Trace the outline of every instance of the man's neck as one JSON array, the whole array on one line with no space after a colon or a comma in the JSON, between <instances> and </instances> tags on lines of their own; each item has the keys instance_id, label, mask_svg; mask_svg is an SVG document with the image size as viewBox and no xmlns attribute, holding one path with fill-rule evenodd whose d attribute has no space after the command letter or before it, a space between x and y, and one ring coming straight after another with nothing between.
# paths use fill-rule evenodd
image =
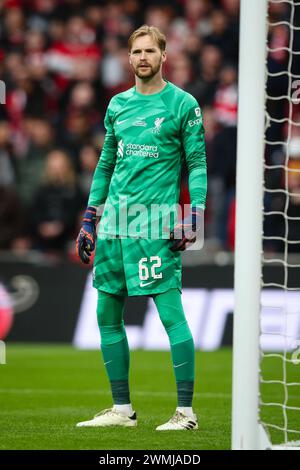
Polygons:
<instances>
[{"instance_id":1,"label":"man's neck","mask_svg":"<svg viewBox=\"0 0 300 470\"><path fill-rule=\"evenodd\" d=\"M166 85L168 83L160 76L155 76L148 80L150 81L144 80L142 80L138 77L136 77L136 91L139 93L143 94L148 95L160 92Z\"/></svg>"}]
</instances>

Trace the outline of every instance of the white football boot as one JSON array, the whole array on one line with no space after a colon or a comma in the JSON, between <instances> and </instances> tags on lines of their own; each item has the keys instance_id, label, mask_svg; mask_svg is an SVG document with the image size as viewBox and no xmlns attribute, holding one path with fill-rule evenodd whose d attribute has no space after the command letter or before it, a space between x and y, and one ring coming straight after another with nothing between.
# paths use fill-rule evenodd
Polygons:
<instances>
[{"instance_id":1,"label":"white football boot","mask_svg":"<svg viewBox=\"0 0 300 470\"><path fill-rule=\"evenodd\" d=\"M182 430L194 430L198 429L198 424L197 417L194 413L193 418L184 414L184 413L178 410L176 410L176 411L172 418L166 423L161 425L156 428L157 431Z\"/></svg>"},{"instance_id":2,"label":"white football boot","mask_svg":"<svg viewBox=\"0 0 300 470\"><path fill-rule=\"evenodd\" d=\"M117 426L130 427L137 426L137 417L135 412L129 417L117 411L113 408L105 409L96 414L92 420L77 423L76 427L98 427Z\"/></svg>"}]
</instances>

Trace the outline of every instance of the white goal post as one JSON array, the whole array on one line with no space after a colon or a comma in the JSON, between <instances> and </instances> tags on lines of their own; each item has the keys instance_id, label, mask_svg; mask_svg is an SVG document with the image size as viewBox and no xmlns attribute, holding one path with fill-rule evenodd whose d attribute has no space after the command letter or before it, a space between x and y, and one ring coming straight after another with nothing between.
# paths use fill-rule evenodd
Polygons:
<instances>
[{"instance_id":1,"label":"white goal post","mask_svg":"<svg viewBox=\"0 0 300 470\"><path fill-rule=\"evenodd\" d=\"M241 0L240 21L239 89L236 196L237 203L236 212L235 267L234 273L235 299L233 345L232 427L232 450L248 450L281 448L272 444L268 427L261 418L260 408L263 403L260 396L261 378L260 362L262 353L260 347L261 325L261 299L262 287L270 284L264 284L262 277L263 229L264 209L263 200L266 189L264 179L265 163L264 159L265 145L265 122L266 85L267 77L266 62L268 50L267 40L268 32L268 7L270 1L288 4L290 9L294 8L295 0ZM300 382L288 384L285 373L283 379L264 381L270 384L280 383L284 386L285 396L282 403L267 403L267 405L280 407L284 416L284 426L269 425L282 431L285 438L290 431L288 427L287 410L294 410L300 414L300 408L287 406L288 385L298 386ZM288 239L283 240L287 246L282 262L286 271L290 265L288 259ZM286 438L282 448L291 448L296 449L300 441L289 444ZM285 352L277 356L282 359L285 371L286 364L290 361ZM289 93L291 93L291 68L285 72L288 76L289 84ZM287 173L289 156L287 151L287 157L282 167ZM289 290L285 282L280 286L286 295ZM290 29L290 35L297 28L286 22ZM290 112L288 120L288 126L294 123ZM288 147L290 136L288 132L287 142L279 142ZM287 226L287 212L282 211ZM287 52L291 55L292 39ZM282 191L289 198L288 188ZM300 427L293 431L300 434ZM300 394L300 386L296 391Z\"/></svg>"}]
</instances>

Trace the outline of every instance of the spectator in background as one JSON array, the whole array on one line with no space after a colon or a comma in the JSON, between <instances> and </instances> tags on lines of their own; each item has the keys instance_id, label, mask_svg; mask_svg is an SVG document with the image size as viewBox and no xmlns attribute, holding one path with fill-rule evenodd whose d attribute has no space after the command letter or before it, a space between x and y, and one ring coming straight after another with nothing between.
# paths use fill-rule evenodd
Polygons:
<instances>
[{"instance_id":1,"label":"spectator in background","mask_svg":"<svg viewBox=\"0 0 300 470\"><path fill-rule=\"evenodd\" d=\"M237 113L238 105L237 101L238 97L237 92L237 72L234 66L230 64L226 64L222 68L220 72L218 85L215 93L215 97L213 105L214 115L219 127L214 137L213 148L213 159L212 172L215 182L218 182L216 189L218 196L222 202L222 206L221 210L217 209L218 213L218 224L217 237L221 242L225 249L230 248L228 241L228 225L231 213L234 214L234 208L232 205L235 198L236 168L236 151L237 129ZM217 199L212 195L215 201ZM221 208L218 203L217 207Z\"/></svg>"},{"instance_id":2,"label":"spectator in background","mask_svg":"<svg viewBox=\"0 0 300 470\"><path fill-rule=\"evenodd\" d=\"M47 65L49 70L55 73L56 84L61 92L65 91L71 80L94 80L97 75L97 69L101 54L100 46L95 43L96 38L95 31L89 27L85 19L80 16L71 16L66 23L65 32L63 39L57 43L53 44L47 55Z\"/></svg>"},{"instance_id":3,"label":"spectator in background","mask_svg":"<svg viewBox=\"0 0 300 470\"><path fill-rule=\"evenodd\" d=\"M63 110L59 116L57 128L57 141L58 145L66 149L72 158L76 172L80 172L79 156L81 147L92 141L94 135L100 128L102 131L102 117L99 111L97 95L94 86L88 81L76 81L73 85L69 87L68 92L63 101Z\"/></svg>"},{"instance_id":4,"label":"spectator in background","mask_svg":"<svg viewBox=\"0 0 300 470\"><path fill-rule=\"evenodd\" d=\"M280 170L280 183L276 187L277 189L281 187L283 191L275 193L266 192L264 204L266 213L272 213L264 217L264 235L272 237L270 240L265 240L264 244L266 251L273 252L284 252L285 246L284 238L290 242L288 246L288 253L299 253L300 249L300 149L300 132L289 141L288 149L285 145L282 151L282 164L286 167ZM288 218L288 230L286 233L286 218ZM273 237L281 237L283 240L274 239ZM266 187L272 189L267 182ZM275 170L269 170L270 173Z\"/></svg>"},{"instance_id":5,"label":"spectator in background","mask_svg":"<svg viewBox=\"0 0 300 470\"><path fill-rule=\"evenodd\" d=\"M215 116L218 122L225 127L236 127L237 123L238 99L237 72L236 68L230 64L225 64L222 68L219 75L219 82L215 93L215 97L213 105Z\"/></svg>"},{"instance_id":6,"label":"spectator in background","mask_svg":"<svg viewBox=\"0 0 300 470\"><path fill-rule=\"evenodd\" d=\"M5 65L3 78L6 85L6 109L10 123L13 139L12 137L13 150L16 155L25 151L26 141L26 137L24 134L24 124L25 110L30 90L30 85L29 76L24 59L21 53L17 51L6 54Z\"/></svg>"},{"instance_id":7,"label":"spectator in background","mask_svg":"<svg viewBox=\"0 0 300 470\"><path fill-rule=\"evenodd\" d=\"M12 186L3 186L0 184L0 250L13 249L15 239L21 234L22 228L22 214L20 201L16 191Z\"/></svg>"},{"instance_id":8,"label":"spectator in background","mask_svg":"<svg viewBox=\"0 0 300 470\"><path fill-rule=\"evenodd\" d=\"M190 60L191 63L195 64L197 62L199 55L200 57L202 46L203 48L203 43L201 37L195 33L188 33L183 39L182 46L182 50L187 56Z\"/></svg>"},{"instance_id":9,"label":"spectator in background","mask_svg":"<svg viewBox=\"0 0 300 470\"><path fill-rule=\"evenodd\" d=\"M47 25L47 31L48 35L49 43L50 46L54 44L60 43L63 41L65 30L65 26L63 21L61 17L57 16L59 17L54 17L50 19L48 24Z\"/></svg>"},{"instance_id":10,"label":"spectator in background","mask_svg":"<svg viewBox=\"0 0 300 470\"><path fill-rule=\"evenodd\" d=\"M0 187L9 186L13 186L15 183L15 170L13 166L12 157L12 151L10 143L11 132L10 128L9 123L6 116L0 115Z\"/></svg>"},{"instance_id":11,"label":"spectator in background","mask_svg":"<svg viewBox=\"0 0 300 470\"><path fill-rule=\"evenodd\" d=\"M77 109L67 114L63 123L63 127L62 128L63 134L60 135L59 143L65 148L70 155L76 172L80 172L79 158L80 148L88 142L92 140L93 130L91 126L90 115L89 111Z\"/></svg>"},{"instance_id":12,"label":"spectator in background","mask_svg":"<svg viewBox=\"0 0 300 470\"><path fill-rule=\"evenodd\" d=\"M89 81L80 81L75 83L71 90L67 112L71 113L77 110L88 111L92 113L97 113L97 110L95 100L95 93L94 89ZM95 124L100 116L98 113L95 117L94 115L92 125Z\"/></svg>"},{"instance_id":13,"label":"spectator in background","mask_svg":"<svg viewBox=\"0 0 300 470\"><path fill-rule=\"evenodd\" d=\"M84 16L88 26L90 28L94 31L96 39L95 42L98 44L102 44L103 40L105 36L104 28L105 16L105 6L96 0L87 5L84 12Z\"/></svg>"},{"instance_id":14,"label":"spectator in background","mask_svg":"<svg viewBox=\"0 0 300 470\"><path fill-rule=\"evenodd\" d=\"M58 112L58 91L53 77L49 75L47 65L47 49L48 41L44 32L36 29L32 29L26 32L24 48L25 50L25 64L27 68L31 82L31 88L26 104L25 113L40 116L47 115L49 119L55 119L55 113Z\"/></svg>"},{"instance_id":15,"label":"spectator in background","mask_svg":"<svg viewBox=\"0 0 300 470\"><path fill-rule=\"evenodd\" d=\"M87 144L81 148L79 158L80 163L79 184L80 189L83 195L85 201L85 205L87 204L87 200L90 192L90 189L95 169L97 165L98 161L97 154L93 145Z\"/></svg>"},{"instance_id":16,"label":"spectator in background","mask_svg":"<svg viewBox=\"0 0 300 470\"><path fill-rule=\"evenodd\" d=\"M268 70L270 73L268 76L267 87L267 95L274 97L288 94L289 79L286 74L281 74L278 76L271 76L270 74L276 74L287 70L287 67L289 56L287 49L289 44L289 31L286 26L280 25L281 26L270 27L268 42L271 49L281 49L280 51L272 52L268 55L267 62ZM272 116L273 118L280 119L286 114L287 110L286 111L287 104L285 100L267 100L266 106L268 115ZM267 140L272 141L281 140L276 137L284 132L284 124L272 121L268 127L267 132Z\"/></svg>"},{"instance_id":17,"label":"spectator in background","mask_svg":"<svg viewBox=\"0 0 300 470\"><path fill-rule=\"evenodd\" d=\"M190 61L187 55L182 53L178 53L174 62L171 66L169 71L169 75L170 81L179 87L183 89L187 89L192 80L193 72Z\"/></svg>"},{"instance_id":18,"label":"spectator in background","mask_svg":"<svg viewBox=\"0 0 300 470\"><path fill-rule=\"evenodd\" d=\"M211 15L211 32L206 36L205 40L206 44L209 44L214 46L221 50L224 56L228 58L231 52L231 47L232 45L230 39L230 35L228 27L229 20L228 17L223 10L214 10Z\"/></svg>"},{"instance_id":19,"label":"spectator in background","mask_svg":"<svg viewBox=\"0 0 300 470\"><path fill-rule=\"evenodd\" d=\"M289 253L295 252L298 253L300 246L300 222L299 224L300 216L300 140L298 137L297 148L298 146L296 158L290 158L288 165L288 188L289 194L288 199L287 216L291 219L289 220L288 237L288 242L294 242L290 244L288 248ZM282 206L283 213L286 207Z\"/></svg>"},{"instance_id":20,"label":"spectator in background","mask_svg":"<svg viewBox=\"0 0 300 470\"><path fill-rule=\"evenodd\" d=\"M60 13L58 8L61 3L61 0L26 0L26 4L27 10L29 14L28 23L31 29L38 29L41 31L47 31L49 23L53 17Z\"/></svg>"},{"instance_id":21,"label":"spectator in background","mask_svg":"<svg viewBox=\"0 0 300 470\"><path fill-rule=\"evenodd\" d=\"M226 36L226 44L227 42L226 52L227 55L226 59L238 65L239 38L239 12L240 0L221 0L220 5L222 8L228 19L228 24Z\"/></svg>"},{"instance_id":22,"label":"spectator in background","mask_svg":"<svg viewBox=\"0 0 300 470\"><path fill-rule=\"evenodd\" d=\"M44 118L32 118L28 117L26 121L28 137L28 147L25 153L19 156L16 162L18 189L22 204L26 212L30 206L31 206L35 192L40 184L45 165L46 156L53 145L54 135L53 129L50 123Z\"/></svg>"},{"instance_id":23,"label":"spectator in background","mask_svg":"<svg viewBox=\"0 0 300 470\"><path fill-rule=\"evenodd\" d=\"M194 82L187 87L187 91L191 93L198 101L202 106L209 105L213 103L218 84L220 70L222 63L222 53L217 47L210 45L205 45L202 49L201 55L200 55L196 70L197 77Z\"/></svg>"},{"instance_id":24,"label":"spectator in background","mask_svg":"<svg viewBox=\"0 0 300 470\"><path fill-rule=\"evenodd\" d=\"M15 186L16 179L12 156L12 149L10 143L11 131L5 110L1 108L0 121L0 250L12 248L13 241L19 234L21 230L22 220L22 214L20 200L19 200Z\"/></svg>"},{"instance_id":25,"label":"spectator in background","mask_svg":"<svg viewBox=\"0 0 300 470\"><path fill-rule=\"evenodd\" d=\"M3 27L2 42L3 46L6 50L10 51L16 48L21 47L24 41L25 31L25 20L24 13L21 7L21 2L15 1L6 1L6 7L3 12Z\"/></svg>"},{"instance_id":26,"label":"spectator in background","mask_svg":"<svg viewBox=\"0 0 300 470\"><path fill-rule=\"evenodd\" d=\"M199 35L204 37L208 35L211 31L211 18L210 14L212 10L212 5L210 1L204 0L186 0L184 3L184 14L183 18L180 18L177 23L181 24L185 29L186 33L193 32Z\"/></svg>"},{"instance_id":27,"label":"spectator in background","mask_svg":"<svg viewBox=\"0 0 300 470\"><path fill-rule=\"evenodd\" d=\"M146 24L151 24L156 25L159 29L165 33L167 33L170 27L173 16L174 11L171 5L166 4L164 5L152 5L147 8L144 15L144 19ZM172 50L172 45L171 48Z\"/></svg>"},{"instance_id":28,"label":"spectator in background","mask_svg":"<svg viewBox=\"0 0 300 470\"><path fill-rule=\"evenodd\" d=\"M101 72L102 82L106 90L105 97L105 104L109 101L113 95L121 91L129 86L133 85L132 77L130 73L130 69L128 65L128 50L126 44L120 35L114 36L113 34L106 37L103 45L104 51L104 55L101 66Z\"/></svg>"},{"instance_id":29,"label":"spectator in background","mask_svg":"<svg viewBox=\"0 0 300 470\"><path fill-rule=\"evenodd\" d=\"M78 214L83 207L83 198L78 186L75 172L70 159L67 153L61 150L53 150L47 154L43 184L39 186L33 201L31 211L31 226L32 234L35 246L44 251L64 251L68 242L74 234L74 230L76 226Z\"/></svg>"},{"instance_id":30,"label":"spectator in background","mask_svg":"<svg viewBox=\"0 0 300 470\"><path fill-rule=\"evenodd\" d=\"M202 109L203 115L203 120L205 124L205 134L207 163L207 171L209 183L208 186L208 198L207 207L205 213L206 218L205 221L205 231L207 239L212 239L214 243L218 244L219 232L219 222L223 208L224 190L222 178L217 171L218 165L214 159L222 158L223 156L215 155L214 148L214 143L216 135L220 126L217 121L214 109L210 106L207 106Z\"/></svg>"}]
</instances>

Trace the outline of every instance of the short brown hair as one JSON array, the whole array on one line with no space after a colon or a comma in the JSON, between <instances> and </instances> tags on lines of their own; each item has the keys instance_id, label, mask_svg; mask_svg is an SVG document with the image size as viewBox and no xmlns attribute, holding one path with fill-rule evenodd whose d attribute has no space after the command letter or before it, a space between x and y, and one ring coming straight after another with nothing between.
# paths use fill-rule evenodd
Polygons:
<instances>
[{"instance_id":1,"label":"short brown hair","mask_svg":"<svg viewBox=\"0 0 300 470\"><path fill-rule=\"evenodd\" d=\"M156 42L161 51L165 51L166 47L166 37L157 27L153 26L143 25L132 33L128 40L128 46L130 51L132 49L132 45L135 39L147 35L151 36Z\"/></svg>"}]
</instances>

